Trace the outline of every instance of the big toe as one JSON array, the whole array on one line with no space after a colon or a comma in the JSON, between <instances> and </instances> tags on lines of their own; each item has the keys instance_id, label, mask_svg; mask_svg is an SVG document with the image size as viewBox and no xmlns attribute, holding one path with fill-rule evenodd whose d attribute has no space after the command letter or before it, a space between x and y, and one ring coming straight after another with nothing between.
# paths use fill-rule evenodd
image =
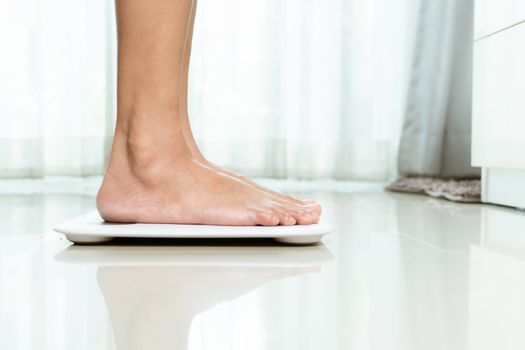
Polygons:
<instances>
[{"instance_id":1,"label":"big toe","mask_svg":"<svg viewBox=\"0 0 525 350\"><path fill-rule=\"evenodd\" d=\"M317 218L318 220L321 214L322 210L322 209L321 205L313 201L310 201L312 202L306 204L307 209L308 208L317 214Z\"/></svg>"}]
</instances>

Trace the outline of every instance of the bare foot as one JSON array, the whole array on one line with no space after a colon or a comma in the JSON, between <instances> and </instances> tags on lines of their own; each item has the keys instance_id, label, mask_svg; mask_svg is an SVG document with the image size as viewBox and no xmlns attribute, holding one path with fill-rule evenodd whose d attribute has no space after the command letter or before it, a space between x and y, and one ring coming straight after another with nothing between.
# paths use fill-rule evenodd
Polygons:
<instances>
[{"instance_id":1,"label":"bare foot","mask_svg":"<svg viewBox=\"0 0 525 350\"><path fill-rule=\"evenodd\" d=\"M156 0L153 4L147 1L120 1L116 2L118 46L117 125L112 151L107 171L97 197L97 207L104 220L119 222L168 223L224 225L280 225L309 224L318 222L320 208L316 205L308 205L251 184L235 175L199 161L192 156L184 135L183 117L187 115L187 90L191 40L196 0Z\"/></svg>"},{"instance_id":2,"label":"bare foot","mask_svg":"<svg viewBox=\"0 0 525 350\"><path fill-rule=\"evenodd\" d=\"M244 176L218 166L207 160L199 149L193 136L189 122L189 118L186 114L186 118L182 120L182 132L192 158L204 166L220 174L231 177L239 180L259 191L269 196L273 199L283 204L288 205L306 206L308 207L319 215L321 214L321 206L313 201L308 199L304 200L297 199L289 195L277 192L263 186Z\"/></svg>"},{"instance_id":3,"label":"bare foot","mask_svg":"<svg viewBox=\"0 0 525 350\"><path fill-rule=\"evenodd\" d=\"M318 223L319 213L306 205L297 205L284 202L274 198L236 178L219 173L201 164L193 159L185 144L181 144L180 137L169 137L165 141L145 142L132 143L129 136L117 131L109 165L97 197L97 207L104 220L115 222L168 223L223 225L289 225ZM166 150L177 150L177 152L166 152Z\"/></svg>"}]
</instances>

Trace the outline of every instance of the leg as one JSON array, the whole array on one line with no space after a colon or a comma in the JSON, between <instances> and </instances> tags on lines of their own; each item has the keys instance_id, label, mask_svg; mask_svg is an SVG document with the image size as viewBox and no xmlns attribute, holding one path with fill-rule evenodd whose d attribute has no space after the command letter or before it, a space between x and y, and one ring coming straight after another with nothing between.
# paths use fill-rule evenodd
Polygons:
<instances>
[{"instance_id":1,"label":"leg","mask_svg":"<svg viewBox=\"0 0 525 350\"><path fill-rule=\"evenodd\" d=\"M285 204L302 205L307 205L319 214L320 212L320 207L311 201L301 201L290 196L275 192L256 183L249 179L222 168L208 161L200 151L192 133L189 116L187 100L188 94L189 65L190 61L195 17L196 12L197 0L196 0L191 13L190 24L189 24L187 41L184 53L183 62L182 84L181 89L181 126L184 137L193 158L200 163L211 168L215 171L227 176L231 176L236 178L264 193Z\"/></svg>"},{"instance_id":2,"label":"leg","mask_svg":"<svg viewBox=\"0 0 525 350\"><path fill-rule=\"evenodd\" d=\"M233 177L217 172L193 158L184 136L182 111L185 104L184 52L188 42L193 0L152 0L148 1L128 0L117 0L118 52L117 122L111 156L105 176L97 197L97 207L104 220L120 222L172 223L233 225L291 225L297 223L305 224L317 222L320 214L309 206L284 203Z\"/></svg>"}]
</instances>

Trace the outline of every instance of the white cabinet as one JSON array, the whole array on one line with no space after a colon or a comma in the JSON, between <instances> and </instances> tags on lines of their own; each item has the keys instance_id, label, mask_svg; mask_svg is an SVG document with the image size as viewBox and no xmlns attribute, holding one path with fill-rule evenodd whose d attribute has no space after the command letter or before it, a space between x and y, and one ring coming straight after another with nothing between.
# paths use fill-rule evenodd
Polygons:
<instances>
[{"instance_id":1,"label":"white cabinet","mask_svg":"<svg viewBox=\"0 0 525 350\"><path fill-rule=\"evenodd\" d=\"M525 20L525 0L476 0L475 7L475 25L474 34L476 40L514 25L524 20Z\"/></svg>"},{"instance_id":2,"label":"white cabinet","mask_svg":"<svg viewBox=\"0 0 525 350\"><path fill-rule=\"evenodd\" d=\"M525 167L525 22L524 23L474 43L474 57L473 130L473 144L472 157L473 165L479 166L502 167L508 168Z\"/></svg>"},{"instance_id":3,"label":"white cabinet","mask_svg":"<svg viewBox=\"0 0 525 350\"><path fill-rule=\"evenodd\" d=\"M518 207L525 208L525 0L478 0L476 7L476 39L474 43L474 63L472 145L472 165L482 167L483 201ZM495 16L489 16L492 10Z\"/></svg>"}]
</instances>

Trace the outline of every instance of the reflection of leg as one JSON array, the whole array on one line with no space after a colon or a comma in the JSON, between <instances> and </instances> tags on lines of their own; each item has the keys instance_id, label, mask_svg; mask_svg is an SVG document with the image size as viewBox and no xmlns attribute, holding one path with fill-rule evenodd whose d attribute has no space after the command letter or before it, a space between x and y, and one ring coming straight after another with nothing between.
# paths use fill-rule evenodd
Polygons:
<instances>
[{"instance_id":1,"label":"reflection of leg","mask_svg":"<svg viewBox=\"0 0 525 350\"><path fill-rule=\"evenodd\" d=\"M100 267L98 271L98 281L109 312L118 349L186 349L192 319L198 314L218 304L235 298L273 280L289 276L318 271L320 267L306 268L229 268L218 267L214 268L198 267Z\"/></svg>"},{"instance_id":2,"label":"reflection of leg","mask_svg":"<svg viewBox=\"0 0 525 350\"><path fill-rule=\"evenodd\" d=\"M188 309L181 294L180 285L181 281L174 281L166 278L166 269L158 268L101 267L98 271L98 281L106 303L110 317L117 347L118 350L139 349L174 349L178 350L186 349L188 336L194 312Z\"/></svg>"}]
</instances>

